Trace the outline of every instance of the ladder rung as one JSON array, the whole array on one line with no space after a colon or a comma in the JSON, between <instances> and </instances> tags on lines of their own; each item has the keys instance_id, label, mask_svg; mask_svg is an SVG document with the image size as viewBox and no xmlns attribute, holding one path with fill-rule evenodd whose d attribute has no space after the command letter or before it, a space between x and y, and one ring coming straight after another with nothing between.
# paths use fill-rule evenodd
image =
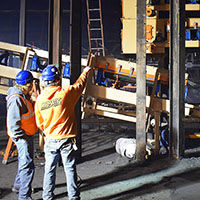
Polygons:
<instances>
[{"instance_id":1,"label":"ladder rung","mask_svg":"<svg viewBox=\"0 0 200 200\"><path fill-rule=\"evenodd\" d=\"M98 30L98 31L102 29L100 28L92 28L89 30L93 31Z\"/></svg>"},{"instance_id":2,"label":"ladder rung","mask_svg":"<svg viewBox=\"0 0 200 200\"><path fill-rule=\"evenodd\" d=\"M99 11L101 9L97 8L92 8L94 9L89 9L89 11Z\"/></svg>"},{"instance_id":3,"label":"ladder rung","mask_svg":"<svg viewBox=\"0 0 200 200\"><path fill-rule=\"evenodd\" d=\"M91 48L92 50L99 49L104 49L101 47L97 48Z\"/></svg>"},{"instance_id":4,"label":"ladder rung","mask_svg":"<svg viewBox=\"0 0 200 200\"><path fill-rule=\"evenodd\" d=\"M102 38L91 38L91 40L102 40Z\"/></svg>"},{"instance_id":5,"label":"ladder rung","mask_svg":"<svg viewBox=\"0 0 200 200\"><path fill-rule=\"evenodd\" d=\"M100 21L100 19L90 19L90 21Z\"/></svg>"}]
</instances>

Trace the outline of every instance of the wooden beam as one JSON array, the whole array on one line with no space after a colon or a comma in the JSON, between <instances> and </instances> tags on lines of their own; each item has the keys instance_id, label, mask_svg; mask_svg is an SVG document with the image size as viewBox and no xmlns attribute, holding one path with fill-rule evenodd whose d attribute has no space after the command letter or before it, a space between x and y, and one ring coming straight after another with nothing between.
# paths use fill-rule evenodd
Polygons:
<instances>
[{"instance_id":1,"label":"wooden beam","mask_svg":"<svg viewBox=\"0 0 200 200\"><path fill-rule=\"evenodd\" d=\"M8 89L11 87L8 86L0 85L0 94L7 95Z\"/></svg>"},{"instance_id":2,"label":"wooden beam","mask_svg":"<svg viewBox=\"0 0 200 200\"><path fill-rule=\"evenodd\" d=\"M15 79L18 72L22 71L21 70L20 68L16 68L2 65L0 65L0 77L11 79ZM33 74L34 78L39 78L41 75L41 73L35 72L30 72Z\"/></svg>"},{"instance_id":3,"label":"wooden beam","mask_svg":"<svg viewBox=\"0 0 200 200\"><path fill-rule=\"evenodd\" d=\"M118 103L122 103L131 105L135 105L137 104L136 97L136 93L134 93L117 89L100 86L89 84L88 83L86 90L85 89L85 94L88 98L89 96L97 99L97 98L109 101ZM170 112L170 101L166 99L158 99L160 100L162 105L161 112ZM190 109L194 107L193 105L189 104L185 104L185 111L186 115L189 115ZM146 108L148 108L150 104L150 96L146 95L148 96L145 96L146 100L145 99L146 104Z\"/></svg>"},{"instance_id":4,"label":"wooden beam","mask_svg":"<svg viewBox=\"0 0 200 200\"><path fill-rule=\"evenodd\" d=\"M62 63L62 61L61 63L62 51L62 18L63 0L59 0L55 1L56 0L50 0L49 3L49 37L48 41L49 45L49 64L58 64L60 68Z\"/></svg>"},{"instance_id":5,"label":"wooden beam","mask_svg":"<svg viewBox=\"0 0 200 200\"><path fill-rule=\"evenodd\" d=\"M107 108L102 106L97 106L97 109L93 110L88 108L84 108L83 111L89 113L98 115L111 118L125 121L130 122L131 122L135 123L136 121L136 117L132 116L130 116L123 114L117 113L116 109Z\"/></svg>"},{"instance_id":6,"label":"wooden beam","mask_svg":"<svg viewBox=\"0 0 200 200\"><path fill-rule=\"evenodd\" d=\"M170 21L171 27L170 34L171 38L170 45L170 69L171 67L170 74L170 101L171 99L170 108L170 153L174 158L179 158L183 155L184 151L184 130L183 126L184 110L184 99L185 77L185 0L175 0L170 2Z\"/></svg>"},{"instance_id":7,"label":"wooden beam","mask_svg":"<svg viewBox=\"0 0 200 200\"><path fill-rule=\"evenodd\" d=\"M145 159L146 149L146 131L145 133L146 125L146 48L145 50L146 42L146 25L145 21L146 17L146 1L137 0L137 38L136 55L137 59L136 60L137 67L136 68L137 73L136 76L136 88L137 86L136 95L137 93L136 102L136 116L137 120L136 127L136 138L137 142L136 151L136 158L138 161L142 161Z\"/></svg>"},{"instance_id":8,"label":"wooden beam","mask_svg":"<svg viewBox=\"0 0 200 200\"><path fill-rule=\"evenodd\" d=\"M53 0L49 0L49 14L48 18L49 16L48 21L48 54L49 52L48 56L49 58L48 60L48 64L52 64L53 62Z\"/></svg>"},{"instance_id":9,"label":"wooden beam","mask_svg":"<svg viewBox=\"0 0 200 200\"><path fill-rule=\"evenodd\" d=\"M19 45L24 46L26 46L26 0L20 0L20 15L19 30Z\"/></svg>"},{"instance_id":10,"label":"wooden beam","mask_svg":"<svg viewBox=\"0 0 200 200\"><path fill-rule=\"evenodd\" d=\"M0 49L5 50L7 50L14 53L25 54L27 49L27 47L22 46L14 44L4 42L0 42ZM40 58L48 59L48 51L36 49L33 48L33 51L31 55L33 56L34 55L34 51ZM68 56L64 54L62 56L62 61L63 63L70 62L70 56ZM87 59L82 58L81 60L81 64L82 66L86 66L87 64Z\"/></svg>"}]
</instances>

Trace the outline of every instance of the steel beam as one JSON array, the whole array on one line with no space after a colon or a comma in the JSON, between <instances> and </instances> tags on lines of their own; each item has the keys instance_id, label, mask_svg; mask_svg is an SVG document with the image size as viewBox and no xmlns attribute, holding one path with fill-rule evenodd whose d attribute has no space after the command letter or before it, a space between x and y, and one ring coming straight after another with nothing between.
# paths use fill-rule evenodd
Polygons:
<instances>
[{"instance_id":1,"label":"steel beam","mask_svg":"<svg viewBox=\"0 0 200 200\"><path fill-rule=\"evenodd\" d=\"M81 29L82 31L81 23L81 19L82 11L81 13L82 5L82 0L70 0L70 57L71 69L70 84L71 84L75 83L81 72ZM81 156L81 147L82 143L81 136L81 105L80 101L79 101L76 106L76 116L78 127L78 132L77 143L79 151L79 159Z\"/></svg>"},{"instance_id":2,"label":"steel beam","mask_svg":"<svg viewBox=\"0 0 200 200\"><path fill-rule=\"evenodd\" d=\"M136 138L137 142L136 151L136 157L137 161L141 161L145 159L146 149L146 134L145 130L146 124L146 75L146 44L145 46L146 40L146 22L145 24L146 16L146 1L137 0L137 42L136 49L137 47L136 54L136 84L137 88L136 93Z\"/></svg>"},{"instance_id":3,"label":"steel beam","mask_svg":"<svg viewBox=\"0 0 200 200\"><path fill-rule=\"evenodd\" d=\"M170 22L171 26L170 35L170 89L170 129L170 153L172 157L179 158L183 155L184 151L184 137L185 137L183 125L184 111L184 91L185 85L184 87L185 79L185 0L175 0L170 2Z\"/></svg>"},{"instance_id":4,"label":"steel beam","mask_svg":"<svg viewBox=\"0 0 200 200\"><path fill-rule=\"evenodd\" d=\"M62 54L62 25L62 14L63 4L63 0L49 0L49 29L48 42L49 60L49 64L59 64L60 68L62 64L61 60Z\"/></svg>"}]
</instances>

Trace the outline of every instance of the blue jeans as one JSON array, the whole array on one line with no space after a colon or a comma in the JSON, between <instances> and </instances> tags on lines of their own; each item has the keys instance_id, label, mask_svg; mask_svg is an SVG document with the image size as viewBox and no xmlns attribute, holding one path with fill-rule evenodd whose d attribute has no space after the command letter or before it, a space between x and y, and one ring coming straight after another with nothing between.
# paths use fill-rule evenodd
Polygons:
<instances>
[{"instance_id":1,"label":"blue jeans","mask_svg":"<svg viewBox=\"0 0 200 200\"><path fill-rule=\"evenodd\" d=\"M56 168L59 161L62 157L62 160L67 182L67 188L69 200L80 200L79 194L79 190L77 186L77 179L75 153L72 143L70 138L68 139L56 140L50 139L46 139L45 142L44 150L45 154L45 169L43 185L43 200L52 200L54 195L53 192L55 188L56 176Z\"/></svg>"},{"instance_id":2,"label":"blue jeans","mask_svg":"<svg viewBox=\"0 0 200 200\"><path fill-rule=\"evenodd\" d=\"M18 152L18 169L17 173L13 187L17 189L19 189L18 199L21 200L29 200L31 196L32 190L31 186L35 170L34 167L33 157L34 153L33 140L33 136L23 136L25 137L14 139L13 137L12 139L13 141L16 145Z\"/></svg>"}]
</instances>

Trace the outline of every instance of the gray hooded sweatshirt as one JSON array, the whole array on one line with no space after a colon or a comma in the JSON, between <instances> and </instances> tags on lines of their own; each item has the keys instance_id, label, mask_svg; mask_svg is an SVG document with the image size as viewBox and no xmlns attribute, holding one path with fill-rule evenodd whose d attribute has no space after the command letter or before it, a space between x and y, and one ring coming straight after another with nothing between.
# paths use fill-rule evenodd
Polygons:
<instances>
[{"instance_id":1,"label":"gray hooded sweatshirt","mask_svg":"<svg viewBox=\"0 0 200 200\"><path fill-rule=\"evenodd\" d=\"M26 97L21 90L15 87L11 87L10 89L9 87L7 98L6 96L7 104L7 126L10 131L11 131L12 135L11 137L13 138L17 138L22 137L25 135L25 131L22 129L21 128L21 118L22 114L24 114L28 112L27 106L24 103L22 99L18 96L14 96L12 95L17 94L21 96L25 99L27 99L27 95ZM11 97L12 96L14 97Z\"/></svg>"}]
</instances>

